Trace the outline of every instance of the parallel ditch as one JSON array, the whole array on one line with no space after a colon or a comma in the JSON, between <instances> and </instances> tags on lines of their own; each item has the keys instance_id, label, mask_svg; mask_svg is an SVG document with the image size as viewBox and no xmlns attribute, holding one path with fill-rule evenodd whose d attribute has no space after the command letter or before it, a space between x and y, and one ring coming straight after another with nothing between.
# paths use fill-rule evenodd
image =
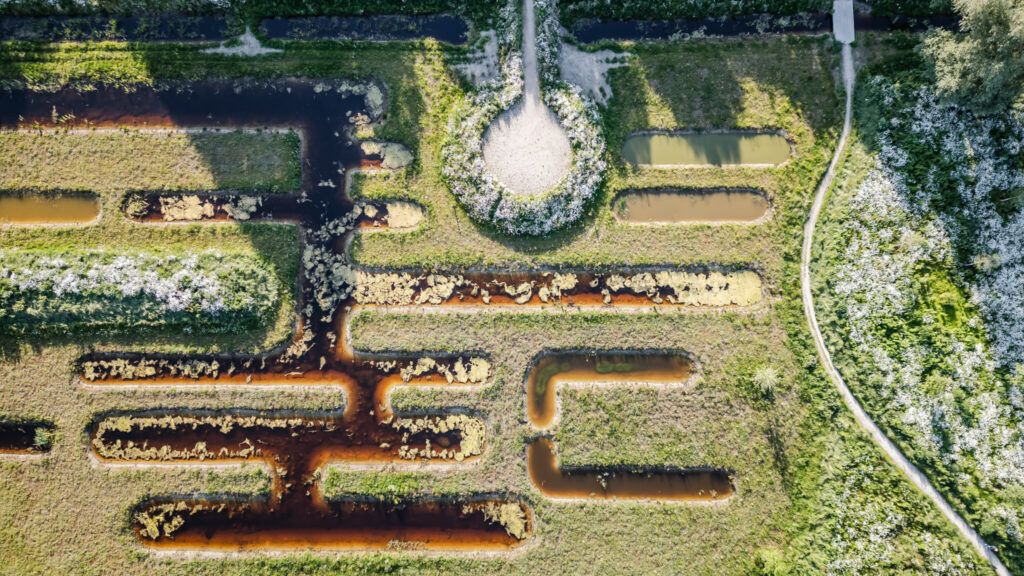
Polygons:
<instances>
[{"instance_id":1,"label":"parallel ditch","mask_svg":"<svg viewBox=\"0 0 1024 576\"><path fill-rule=\"evenodd\" d=\"M790 142L780 133L729 132L707 133L645 132L631 135L623 145L622 154L625 161L636 166L667 168L710 166L751 166L758 167L779 165L787 161L791 154Z\"/></svg>"},{"instance_id":2,"label":"parallel ditch","mask_svg":"<svg viewBox=\"0 0 1024 576\"><path fill-rule=\"evenodd\" d=\"M551 438L543 436L530 441L527 450L528 470L531 481L543 495L556 499L635 499L665 501L714 501L726 499L733 495L734 489L729 471L712 468L684 468L641 466L584 467L564 468L559 466L554 442ZM685 384L694 372L693 361L681 354L612 352L608 353L564 352L543 355L533 366L527 377L527 416L532 425L539 430L548 430L555 424L558 415L557 388L566 384Z\"/></svg>"},{"instance_id":3,"label":"parallel ditch","mask_svg":"<svg viewBox=\"0 0 1024 576\"><path fill-rule=\"evenodd\" d=\"M282 510L274 501L239 504L221 500L157 501L143 503L133 514L133 529L137 537L145 546L157 549L233 552L255 550L351 550L394 549L396 545L429 550L505 550L519 545L533 531L531 511L519 501L500 499L470 499L422 498L391 502L347 499L330 501L318 498L312 506Z\"/></svg>"},{"instance_id":4,"label":"parallel ditch","mask_svg":"<svg viewBox=\"0 0 1024 576\"><path fill-rule=\"evenodd\" d=\"M720 469L696 468L638 467L634 466L559 468L554 444L550 439L541 438L529 443L527 450L528 468L531 481L543 495L556 499L634 499L668 501L718 501L730 498L735 491L728 472Z\"/></svg>"}]
</instances>

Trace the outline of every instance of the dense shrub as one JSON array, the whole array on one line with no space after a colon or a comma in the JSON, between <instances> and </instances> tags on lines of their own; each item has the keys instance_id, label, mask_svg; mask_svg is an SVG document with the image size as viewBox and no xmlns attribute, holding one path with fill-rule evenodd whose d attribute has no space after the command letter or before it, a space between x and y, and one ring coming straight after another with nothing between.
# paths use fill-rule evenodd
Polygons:
<instances>
[{"instance_id":1,"label":"dense shrub","mask_svg":"<svg viewBox=\"0 0 1024 576\"><path fill-rule=\"evenodd\" d=\"M927 38L924 50L936 79L938 94L970 107L974 112L984 114L1001 112L1015 102L1024 101L1024 3L1019 0L956 0L956 9L962 17L961 26L963 33L955 33L944 30L937 31Z\"/></svg>"},{"instance_id":2,"label":"dense shrub","mask_svg":"<svg viewBox=\"0 0 1024 576\"><path fill-rule=\"evenodd\" d=\"M869 4L874 15L885 16L894 16L898 15L913 16L946 15L953 13L953 0L869 0Z\"/></svg>"},{"instance_id":3,"label":"dense shrub","mask_svg":"<svg viewBox=\"0 0 1024 576\"><path fill-rule=\"evenodd\" d=\"M221 254L216 252L189 253L180 256L124 255L98 251L54 252L18 250L0 252L0 333L12 334L37 333L81 333L87 331L121 332L127 330L135 332L168 328L209 333L236 333L268 324L279 302L280 283L265 264L250 256Z\"/></svg>"},{"instance_id":4,"label":"dense shrub","mask_svg":"<svg viewBox=\"0 0 1024 576\"><path fill-rule=\"evenodd\" d=\"M645 1L633 0L560 0L559 4L562 13L569 20L587 17L605 19L639 19L643 20L664 19L688 19L768 13L775 14L794 14L804 12L818 13L831 11L831 0L649 0Z\"/></svg>"},{"instance_id":5,"label":"dense shrub","mask_svg":"<svg viewBox=\"0 0 1024 576\"><path fill-rule=\"evenodd\" d=\"M42 16L51 15L79 15L94 14L133 15L158 13L199 14L218 14L259 18L272 17L339 15L401 14L459 13L477 21L488 19L497 12L501 0L474 0L470 2L461 2L457 0L378 0L374 1L356 0L0 0L0 15Z\"/></svg>"},{"instance_id":6,"label":"dense shrub","mask_svg":"<svg viewBox=\"0 0 1024 576\"><path fill-rule=\"evenodd\" d=\"M1024 188L1024 173L1017 160L1024 145L1024 118L1011 112L983 118L939 99L922 74L908 72L892 76L870 76L857 87L865 113L858 115L874 157L850 161L866 172L851 190L842 190L830 209L838 215L830 245L834 253L828 293L834 348L841 371L889 435L964 510L968 519L1019 573L1022 544L1020 490L1024 483L1024 414L1021 410L1021 385L1024 379L1024 218L1016 192Z\"/></svg>"}]
</instances>

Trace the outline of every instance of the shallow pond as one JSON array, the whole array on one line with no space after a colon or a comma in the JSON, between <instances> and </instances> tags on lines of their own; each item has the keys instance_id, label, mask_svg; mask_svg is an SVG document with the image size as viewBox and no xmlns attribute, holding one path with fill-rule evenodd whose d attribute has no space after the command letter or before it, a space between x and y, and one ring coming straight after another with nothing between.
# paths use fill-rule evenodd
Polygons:
<instances>
[{"instance_id":1,"label":"shallow pond","mask_svg":"<svg viewBox=\"0 0 1024 576\"><path fill-rule=\"evenodd\" d=\"M780 134L734 133L709 134L649 133L630 136L624 144L622 153L625 160L633 165L662 167L749 165L776 165L785 162L791 154L789 142Z\"/></svg>"},{"instance_id":2,"label":"shallow pond","mask_svg":"<svg viewBox=\"0 0 1024 576\"><path fill-rule=\"evenodd\" d=\"M623 221L641 223L716 222L747 222L756 221L767 213L770 205L765 196L753 190L660 190L656 191L631 191L621 194L616 200L616 216Z\"/></svg>"},{"instance_id":3,"label":"shallow pond","mask_svg":"<svg viewBox=\"0 0 1024 576\"><path fill-rule=\"evenodd\" d=\"M88 195L67 195L59 196L27 195L0 195L0 224L75 224L86 223L94 220L99 216L100 208L97 196Z\"/></svg>"}]
</instances>

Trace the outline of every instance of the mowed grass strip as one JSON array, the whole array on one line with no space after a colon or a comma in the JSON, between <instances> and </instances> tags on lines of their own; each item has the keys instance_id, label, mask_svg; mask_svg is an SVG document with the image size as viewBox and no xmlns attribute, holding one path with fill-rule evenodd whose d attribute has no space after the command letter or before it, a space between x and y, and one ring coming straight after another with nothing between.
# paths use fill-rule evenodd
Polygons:
<instances>
[{"instance_id":1,"label":"mowed grass strip","mask_svg":"<svg viewBox=\"0 0 1024 576\"><path fill-rule=\"evenodd\" d=\"M139 190L195 191L236 190L270 193L290 192L298 189L300 182L300 139L296 132L189 132L173 130L150 131L109 129L78 131L24 129L0 132L0 190L74 190L103 191L120 187Z\"/></svg>"}]
</instances>

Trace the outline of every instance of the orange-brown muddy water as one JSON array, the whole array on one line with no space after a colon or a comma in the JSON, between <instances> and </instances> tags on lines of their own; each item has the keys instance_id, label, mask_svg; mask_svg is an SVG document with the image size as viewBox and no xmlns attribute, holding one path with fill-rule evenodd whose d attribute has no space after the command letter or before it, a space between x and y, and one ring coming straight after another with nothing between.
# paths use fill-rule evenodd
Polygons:
<instances>
[{"instance_id":1,"label":"orange-brown muddy water","mask_svg":"<svg viewBox=\"0 0 1024 576\"><path fill-rule=\"evenodd\" d=\"M610 499L641 499L667 501L717 501L729 498L735 492L727 471L712 469L693 469L641 468L632 467L559 469L554 443L548 438L539 438L529 444L527 450L528 468L531 481L542 494L551 498L562 499L587 498Z\"/></svg>"},{"instance_id":2,"label":"orange-brown muddy water","mask_svg":"<svg viewBox=\"0 0 1024 576\"><path fill-rule=\"evenodd\" d=\"M229 552L257 550L360 550L385 549L406 546L416 549L461 551L504 550L518 546L523 539L512 534L487 511L503 506L515 506L528 530L532 522L529 510L520 503L498 500L451 500L433 498L404 501L399 503L364 500L320 501L316 507L293 511L285 515L272 513L265 503L236 506L228 516L215 509L220 503L209 501L196 501L189 504L196 507L172 512L185 521L168 536L150 537L143 523L136 522L135 534L147 547L169 550L195 550ZM155 502L140 508L137 517L149 514L159 515L161 503Z\"/></svg>"},{"instance_id":3,"label":"orange-brown muddy water","mask_svg":"<svg viewBox=\"0 0 1024 576\"><path fill-rule=\"evenodd\" d=\"M527 381L527 411L530 422L539 429L546 429L553 423L557 410L557 387L566 383L609 383L614 382L681 383L690 378L693 364L684 356L668 354L614 353L591 354L568 353L564 354L551 354L541 357L529 373Z\"/></svg>"},{"instance_id":4,"label":"orange-brown muddy water","mask_svg":"<svg viewBox=\"0 0 1024 576\"><path fill-rule=\"evenodd\" d=\"M671 501L709 501L726 499L732 495L733 487L728 472L715 469L677 469L661 467L589 467L570 469L559 469L554 442L549 438L541 437L530 442L527 449L528 469L531 480L540 492L551 498L641 499ZM661 353L569 353L547 354L540 358L530 371L527 380L527 411L530 422L538 429L549 429L555 421L558 411L557 390L560 385L570 383L685 383L692 375L693 363L684 355Z\"/></svg>"}]
</instances>

